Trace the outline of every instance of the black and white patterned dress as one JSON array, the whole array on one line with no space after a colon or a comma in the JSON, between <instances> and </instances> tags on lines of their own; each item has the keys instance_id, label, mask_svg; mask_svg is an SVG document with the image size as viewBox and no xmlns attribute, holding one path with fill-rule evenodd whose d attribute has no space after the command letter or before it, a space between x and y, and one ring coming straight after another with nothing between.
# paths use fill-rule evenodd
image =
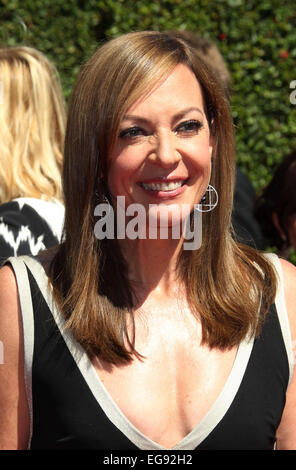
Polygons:
<instances>
[{"instance_id":1,"label":"black and white patterned dress","mask_svg":"<svg viewBox=\"0 0 296 470\"><path fill-rule=\"evenodd\" d=\"M64 208L62 204L54 199L50 201L32 198L19 198L0 205L0 262L11 256L18 256L31 254L35 256L42 250L49 248L58 244L61 238L64 219Z\"/></svg>"}]
</instances>

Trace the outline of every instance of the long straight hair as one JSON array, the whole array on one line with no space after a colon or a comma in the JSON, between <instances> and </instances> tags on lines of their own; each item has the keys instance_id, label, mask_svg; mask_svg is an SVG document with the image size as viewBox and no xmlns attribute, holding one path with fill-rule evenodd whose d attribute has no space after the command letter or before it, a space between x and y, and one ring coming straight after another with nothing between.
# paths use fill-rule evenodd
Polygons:
<instances>
[{"instance_id":1,"label":"long straight hair","mask_svg":"<svg viewBox=\"0 0 296 470\"><path fill-rule=\"evenodd\" d=\"M233 129L228 100L216 79L206 65L186 41L158 32L139 32L126 34L103 45L82 68L71 98L65 144L65 158L63 180L66 212L64 242L60 247L52 263L51 276L55 298L66 321L66 325L90 355L96 355L110 363L130 362L138 353L135 349L135 328L130 333L127 326L133 320L134 296L128 277L128 268L122 255L117 240L97 240L94 235L94 208L108 193L107 179L108 167L108 157L112 151L122 117L130 107L171 73L178 64L185 64L192 70L201 86L210 130L214 140L213 165L210 183L215 187L219 195L219 204L215 210L203 216L203 241L200 249L195 251L181 251L178 266L180 279L185 283L193 314L201 320L203 341L211 347L230 348L237 344L248 334L258 334L262 320L274 297L275 289L275 278L272 268L263 256L256 251L234 243L231 232L231 218L235 163Z\"/></svg>"}]
</instances>

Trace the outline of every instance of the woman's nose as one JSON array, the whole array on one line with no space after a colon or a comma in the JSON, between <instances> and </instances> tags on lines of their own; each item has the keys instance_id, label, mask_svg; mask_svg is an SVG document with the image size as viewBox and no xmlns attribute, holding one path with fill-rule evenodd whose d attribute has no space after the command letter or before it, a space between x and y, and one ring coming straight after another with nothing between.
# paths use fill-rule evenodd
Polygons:
<instances>
[{"instance_id":1,"label":"woman's nose","mask_svg":"<svg viewBox=\"0 0 296 470\"><path fill-rule=\"evenodd\" d=\"M179 161L180 161L181 157L179 150L176 147L176 139L174 135L170 132L163 132L156 136L155 141L153 152L151 156L154 162L160 166L167 168L171 167Z\"/></svg>"}]
</instances>

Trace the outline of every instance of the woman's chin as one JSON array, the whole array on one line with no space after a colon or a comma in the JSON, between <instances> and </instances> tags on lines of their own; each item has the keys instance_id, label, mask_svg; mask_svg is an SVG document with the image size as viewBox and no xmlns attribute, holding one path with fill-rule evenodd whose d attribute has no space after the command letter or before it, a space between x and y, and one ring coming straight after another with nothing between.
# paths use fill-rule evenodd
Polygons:
<instances>
[{"instance_id":1,"label":"woman's chin","mask_svg":"<svg viewBox=\"0 0 296 470\"><path fill-rule=\"evenodd\" d=\"M175 235L173 238L180 238L184 225L188 219L190 215L191 209L191 205L187 204L182 205L176 204L169 205L163 204L158 204L160 205L150 206L148 213L148 218L149 230L150 232L154 230L159 229L160 230L161 238L166 238L166 233L168 238L172 238L172 233Z\"/></svg>"}]
</instances>

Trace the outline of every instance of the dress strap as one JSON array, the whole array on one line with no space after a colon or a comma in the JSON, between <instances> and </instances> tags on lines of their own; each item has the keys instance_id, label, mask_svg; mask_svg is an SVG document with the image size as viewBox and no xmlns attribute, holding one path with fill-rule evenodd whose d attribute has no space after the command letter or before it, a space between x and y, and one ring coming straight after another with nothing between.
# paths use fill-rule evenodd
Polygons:
<instances>
[{"instance_id":1,"label":"dress strap","mask_svg":"<svg viewBox=\"0 0 296 470\"><path fill-rule=\"evenodd\" d=\"M33 417L32 394L32 372L34 343L34 318L30 284L26 267L23 257L11 257L7 259L6 264L10 264L13 269L16 278L19 298L23 333L24 347L24 372L25 386L29 412L30 426L30 432L28 445L28 449L30 448L33 429Z\"/></svg>"},{"instance_id":2,"label":"dress strap","mask_svg":"<svg viewBox=\"0 0 296 470\"><path fill-rule=\"evenodd\" d=\"M277 312L285 345L286 348L289 366L289 384L292 378L295 362L294 358L292 340L289 320L286 305L284 290L284 282L282 268L280 260L277 255L272 253L264 254L274 267L277 277L277 282L278 282L276 295L275 302Z\"/></svg>"}]
</instances>

